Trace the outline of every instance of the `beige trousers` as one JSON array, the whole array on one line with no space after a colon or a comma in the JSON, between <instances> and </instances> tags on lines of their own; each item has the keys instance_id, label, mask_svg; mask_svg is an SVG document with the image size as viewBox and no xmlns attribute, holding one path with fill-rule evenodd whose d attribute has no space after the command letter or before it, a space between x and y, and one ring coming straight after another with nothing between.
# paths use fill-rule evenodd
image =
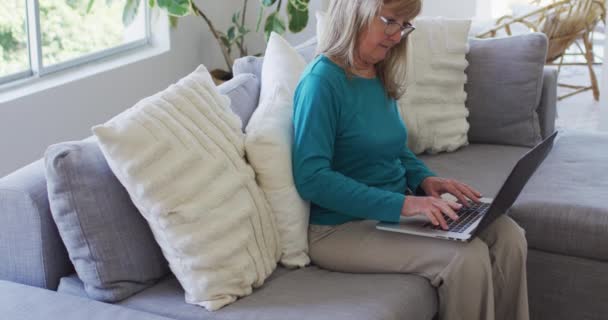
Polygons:
<instances>
[{"instance_id":1,"label":"beige trousers","mask_svg":"<svg viewBox=\"0 0 608 320\"><path fill-rule=\"evenodd\" d=\"M401 273L416 274L427 278L438 291L440 319L449 320L491 320L495 319L514 320L529 320L526 271L527 244L523 230L511 218L503 215L471 242L467 243L429 238L377 230L374 221L357 221L335 226L311 225L309 229L310 256L313 262L320 267L334 271L364 273Z\"/></svg>"}]
</instances>

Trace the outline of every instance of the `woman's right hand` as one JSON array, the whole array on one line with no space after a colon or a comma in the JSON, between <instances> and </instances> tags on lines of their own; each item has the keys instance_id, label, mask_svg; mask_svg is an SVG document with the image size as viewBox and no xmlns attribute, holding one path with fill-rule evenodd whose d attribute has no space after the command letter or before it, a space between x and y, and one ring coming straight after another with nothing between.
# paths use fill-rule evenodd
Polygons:
<instances>
[{"instance_id":1,"label":"woman's right hand","mask_svg":"<svg viewBox=\"0 0 608 320\"><path fill-rule=\"evenodd\" d=\"M449 229L448 228L444 215L445 214L453 220L458 220L458 215L454 212L463 206L455 202L438 198L427 196L406 196L400 215L408 217L416 215L426 215L434 226L440 225L445 230Z\"/></svg>"}]
</instances>

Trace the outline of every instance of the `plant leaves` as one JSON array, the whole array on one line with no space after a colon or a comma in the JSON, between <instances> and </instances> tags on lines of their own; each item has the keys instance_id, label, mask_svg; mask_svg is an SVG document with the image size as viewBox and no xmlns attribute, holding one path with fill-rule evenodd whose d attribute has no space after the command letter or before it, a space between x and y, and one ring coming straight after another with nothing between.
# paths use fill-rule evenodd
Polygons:
<instances>
[{"instance_id":1,"label":"plant leaves","mask_svg":"<svg viewBox=\"0 0 608 320\"><path fill-rule=\"evenodd\" d=\"M264 29L265 35L267 40L269 39L271 32L275 32L282 35L285 31L286 29L284 20L279 16L277 12L274 12L267 17Z\"/></svg>"},{"instance_id":2,"label":"plant leaves","mask_svg":"<svg viewBox=\"0 0 608 320\"><path fill-rule=\"evenodd\" d=\"M230 47L231 45L231 44L227 37L223 35L221 35L220 38L222 42L225 47Z\"/></svg>"},{"instance_id":3,"label":"plant leaves","mask_svg":"<svg viewBox=\"0 0 608 320\"><path fill-rule=\"evenodd\" d=\"M228 53L231 53L232 45L232 41L229 39L228 39L226 35L222 34L220 36L220 41L221 39L222 43L226 49Z\"/></svg>"},{"instance_id":4,"label":"plant leaves","mask_svg":"<svg viewBox=\"0 0 608 320\"><path fill-rule=\"evenodd\" d=\"M240 13L238 10L237 12L233 14L232 19L232 23L234 24L238 24L238 20L240 15Z\"/></svg>"},{"instance_id":5,"label":"plant leaves","mask_svg":"<svg viewBox=\"0 0 608 320\"><path fill-rule=\"evenodd\" d=\"M256 31L254 32L259 32L260 27L263 16L264 11L264 7L262 6L260 6L258 13L258 15L256 25Z\"/></svg>"},{"instance_id":6,"label":"plant leaves","mask_svg":"<svg viewBox=\"0 0 608 320\"><path fill-rule=\"evenodd\" d=\"M81 4L82 3L78 0L65 0L66 4L71 8L75 10L77 10Z\"/></svg>"},{"instance_id":7,"label":"plant leaves","mask_svg":"<svg viewBox=\"0 0 608 320\"><path fill-rule=\"evenodd\" d=\"M273 5L276 1L277 0L261 0L261 4L265 7L268 7Z\"/></svg>"},{"instance_id":8,"label":"plant leaves","mask_svg":"<svg viewBox=\"0 0 608 320\"><path fill-rule=\"evenodd\" d=\"M303 30L307 25L309 18L308 4L308 0L289 0L288 5L287 3L288 23L289 31L293 33L297 33Z\"/></svg>"},{"instance_id":9,"label":"plant leaves","mask_svg":"<svg viewBox=\"0 0 608 320\"><path fill-rule=\"evenodd\" d=\"M126 0L126 3L123 10L122 21L123 21L123 25L126 26L130 25L134 20L138 12L139 4L140 4L140 0Z\"/></svg>"},{"instance_id":10,"label":"plant leaves","mask_svg":"<svg viewBox=\"0 0 608 320\"><path fill-rule=\"evenodd\" d=\"M227 38L232 41L233 40L235 39L235 32L236 30L234 26L232 26L228 29L227 34Z\"/></svg>"},{"instance_id":11,"label":"plant leaves","mask_svg":"<svg viewBox=\"0 0 608 320\"><path fill-rule=\"evenodd\" d=\"M166 9L169 15L178 16L185 16L191 13L191 0L157 0L157 3L160 8Z\"/></svg>"},{"instance_id":12,"label":"plant leaves","mask_svg":"<svg viewBox=\"0 0 608 320\"><path fill-rule=\"evenodd\" d=\"M149 0L148 4L150 8L154 8L156 1L154 0Z\"/></svg>"},{"instance_id":13,"label":"plant leaves","mask_svg":"<svg viewBox=\"0 0 608 320\"><path fill-rule=\"evenodd\" d=\"M178 24L178 17L170 15L168 16L170 24L170 25L172 28L176 28Z\"/></svg>"},{"instance_id":14,"label":"plant leaves","mask_svg":"<svg viewBox=\"0 0 608 320\"><path fill-rule=\"evenodd\" d=\"M87 6L86 12L88 15L91 11L94 4L95 0L89 0L89 2Z\"/></svg>"}]
</instances>

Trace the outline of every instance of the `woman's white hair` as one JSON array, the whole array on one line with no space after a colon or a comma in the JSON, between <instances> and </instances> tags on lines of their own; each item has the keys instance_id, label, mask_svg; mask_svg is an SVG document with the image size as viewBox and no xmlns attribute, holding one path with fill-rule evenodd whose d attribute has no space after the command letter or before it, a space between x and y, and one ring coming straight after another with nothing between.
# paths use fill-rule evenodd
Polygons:
<instances>
[{"instance_id":1,"label":"woman's white hair","mask_svg":"<svg viewBox=\"0 0 608 320\"><path fill-rule=\"evenodd\" d=\"M389 5L400 15L406 16L409 21L421 12L421 0L331 0L329 8L324 31L319 41L318 53L323 54L335 60L351 75L354 64L359 35L362 30L369 27L384 5ZM376 71L385 88L388 95L396 100L404 94L399 80L404 77L407 46L407 42L404 38L400 43L391 49L384 60L376 65Z\"/></svg>"}]
</instances>

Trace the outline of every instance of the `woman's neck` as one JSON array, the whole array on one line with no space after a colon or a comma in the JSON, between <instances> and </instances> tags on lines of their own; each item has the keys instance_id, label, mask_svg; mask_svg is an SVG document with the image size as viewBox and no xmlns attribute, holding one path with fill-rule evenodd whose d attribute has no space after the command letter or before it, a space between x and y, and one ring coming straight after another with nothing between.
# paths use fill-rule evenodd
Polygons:
<instances>
[{"instance_id":1,"label":"woman's neck","mask_svg":"<svg viewBox=\"0 0 608 320\"><path fill-rule=\"evenodd\" d=\"M376 69L375 65L363 63L361 59L357 56L355 56L354 66L349 68L342 63L334 57L328 57L329 59L339 66L351 73L357 76L365 78L374 78L377 76Z\"/></svg>"},{"instance_id":2,"label":"woman's neck","mask_svg":"<svg viewBox=\"0 0 608 320\"><path fill-rule=\"evenodd\" d=\"M354 60L354 65L351 69L350 71L354 74L365 78L375 78L377 74L376 72L376 68L375 64L367 62L363 59L360 57L359 53L355 53Z\"/></svg>"}]
</instances>

